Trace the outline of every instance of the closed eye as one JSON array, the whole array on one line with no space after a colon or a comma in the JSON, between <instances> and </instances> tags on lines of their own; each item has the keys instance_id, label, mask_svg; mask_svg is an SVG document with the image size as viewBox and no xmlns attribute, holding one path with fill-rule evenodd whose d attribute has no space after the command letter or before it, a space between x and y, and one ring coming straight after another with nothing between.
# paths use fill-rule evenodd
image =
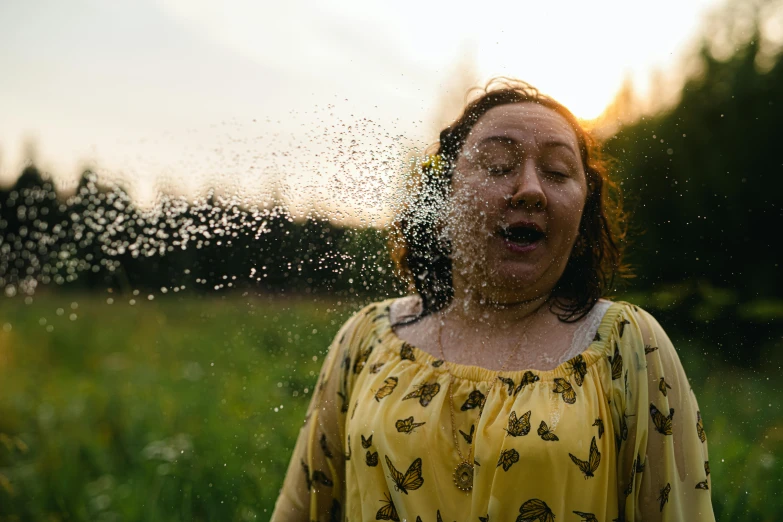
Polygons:
<instances>
[{"instance_id":1,"label":"closed eye","mask_svg":"<svg viewBox=\"0 0 783 522\"><path fill-rule=\"evenodd\" d=\"M492 165L487 167L486 168L488 173L492 175L499 175L508 173L512 171L514 167L513 165Z\"/></svg>"}]
</instances>

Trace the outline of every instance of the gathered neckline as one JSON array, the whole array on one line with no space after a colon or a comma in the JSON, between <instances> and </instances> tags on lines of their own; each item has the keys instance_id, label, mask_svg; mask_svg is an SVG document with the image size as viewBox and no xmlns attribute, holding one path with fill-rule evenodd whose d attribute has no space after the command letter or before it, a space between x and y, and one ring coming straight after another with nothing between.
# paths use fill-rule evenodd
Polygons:
<instances>
[{"instance_id":1,"label":"gathered neckline","mask_svg":"<svg viewBox=\"0 0 783 522\"><path fill-rule=\"evenodd\" d=\"M552 381L556 378L567 378L573 371L570 362L580 356L584 359L586 368L601 360L602 356L610 354L610 343L612 330L620 313L628 303L621 301L616 301L611 304L604 314L597 331L598 339L590 342L586 349L572 358L561 363L551 370L540 370L529 368L499 372L481 366L451 363L445 363L437 367L432 364L437 363L440 359L402 339L394 332L390 319L390 309L392 302L400 298L393 298L384 301L378 309L379 314L373 320L375 324L375 331L380 341L380 346L396 355L400 359L400 349L406 345L411 349L415 360L405 359L409 363L427 367L437 372L447 373L446 364L448 364L449 371L455 378L478 382L490 382L498 375L516 380L523 377L525 373L532 372L542 381Z\"/></svg>"}]
</instances>

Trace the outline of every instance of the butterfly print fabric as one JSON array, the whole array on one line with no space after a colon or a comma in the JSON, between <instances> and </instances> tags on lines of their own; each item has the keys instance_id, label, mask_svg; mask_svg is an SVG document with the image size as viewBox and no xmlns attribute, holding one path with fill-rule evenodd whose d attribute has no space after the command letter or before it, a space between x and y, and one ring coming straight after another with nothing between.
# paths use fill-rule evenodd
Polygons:
<instances>
[{"instance_id":1,"label":"butterfly print fabric","mask_svg":"<svg viewBox=\"0 0 783 522\"><path fill-rule=\"evenodd\" d=\"M673 345L658 322L645 310L625 302L605 303L597 330L589 333L582 353L551 368L527 368L504 371L490 391L495 372L476 366L450 364L398 337L390 322L391 299L368 306L343 325L329 349L272 518L274 522L295 519L326 521L378 520L555 522L581 521L698 520L713 521L706 432L709 428L709 413L700 410ZM473 444L473 489L469 492L458 490L453 481L454 470L461 461L455 446L449 403L450 382L453 395L456 442L465 457Z\"/></svg>"}]
</instances>

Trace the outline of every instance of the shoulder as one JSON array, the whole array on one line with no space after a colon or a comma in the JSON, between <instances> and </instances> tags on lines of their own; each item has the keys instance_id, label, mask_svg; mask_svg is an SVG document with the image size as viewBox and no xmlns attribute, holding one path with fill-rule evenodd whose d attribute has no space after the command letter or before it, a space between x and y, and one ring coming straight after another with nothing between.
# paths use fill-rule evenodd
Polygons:
<instances>
[{"instance_id":1,"label":"shoulder","mask_svg":"<svg viewBox=\"0 0 783 522\"><path fill-rule=\"evenodd\" d=\"M365 306L353 314L342 328L356 328L362 325L366 325L381 322L381 319L387 319L390 324L394 325L409 320L418 316L421 312L422 306L421 299L417 294L407 296L387 299L371 303Z\"/></svg>"},{"instance_id":2,"label":"shoulder","mask_svg":"<svg viewBox=\"0 0 783 522\"><path fill-rule=\"evenodd\" d=\"M677 356L667 334L653 314L636 304L625 301L615 301L610 309L612 316L611 325L607 325L609 339L610 343L607 349L613 362L617 360L614 374L616 379L619 370L620 361L624 361L624 366L639 371L647 367L646 361L653 352L657 352L654 357L670 359Z\"/></svg>"},{"instance_id":3,"label":"shoulder","mask_svg":"<svg viewBox=\"0 0 783 522\"><path fill-rule=\"evenodd\" d=\"M663 339L669 341L666 332L654 315L640 306L628 302L622 301L626 324L632 326L634 331L645 345L649 345Z\"/></svg>"},{"instance_id":4,"label":"shoulder","mask_svg":"<svg viewBox=\"0 0 783 522\"><path fill-rule=\"evenodd\" d=\"M394 304L400 300L398 297L384 300L373 302L364 306L350 316L348 320L343 324L335 337L335 342L337 345L344 346L360 344L362 340L366 339L374 334L381 323L383 323L382 319L388 319Z\"/></svg>"},{"instance_id":5,"label":"shoulder","mask_svg":"<svg viewBox=\"0 0 783 522\"><path fill-rule=\"evenodd\" d=\"M637 337L637 335L645 338L655 334L665 334L664 330L656 318L651 313L640 306L630 302L624 301L613 301L611 305L610 309L614 309L613 321L613 325L617 330L617 340L625 338L627 332L631 333L628 339Z\"/></svg>"},{"instance_id":6,"label":"shoulder","mask_svg":"<svg viewBox=\"0 0 783 522\"><path fill-rule=\"evenodd\" d=\"M389 321L391 325L396 325L401 323L405 323L419 316L422 311L422 301L419 295L414 294L390 300L389 313Z\"/></svg>"},{"instance_id":7,"label":"shoulder","mask_svg":"<svg viewBox=\"0 0 783 522\"><path fill-rule=\"evenodd\" d=\"M615 343L612 348L623 357L625 362L624 367L631 370L631 378L634 373L647 374L648 382L651 378L657 383L662 376L682 372L682 365L678 354L669 336L654 315L640 306L622 301L623 309L615 323L616 328Z\"/></svg>"}]
</instances>

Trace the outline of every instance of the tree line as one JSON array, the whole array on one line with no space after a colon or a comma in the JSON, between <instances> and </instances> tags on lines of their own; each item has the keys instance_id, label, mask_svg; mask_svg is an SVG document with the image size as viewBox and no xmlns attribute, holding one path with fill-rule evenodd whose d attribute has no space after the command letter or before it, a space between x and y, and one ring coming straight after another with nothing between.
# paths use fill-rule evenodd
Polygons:
<instances>
[{"instance_id":1,"label":"tree line","mask_svg":"<svg viewBox=\"0 0 783 522\"><path fill-rule=\"evenodd\" d=\"M135 292L194 292L204 293L244 289L268 293L339 293L369 295L394 292L397 288L386 252L386 238L383 231L373 228L352 228L317 219L294 220L280 205L255 212L222 202L212 193L206 201L196 203L169 197L153 212L139 209L121 187L102 185L94 172L84 171L73 197L62 197L34 165L25 169L12 187L0 191L0 285L8 295L20 292L30 293L56 285L73 290Z\"/></svg>"},{"instance_id":2,"label":"tree line","mask_svg":"<svg viewBox=\"0 0 783 522\"><path fill-rule=\"evenodd\" d=\"M759 29L737 43L729 58L717 58L706 39L699 54L700 69L685 82L678 101L667 109L625 124L605 140L605 150L617 160L614 171L632 216L629 259L637 277L625 291L697 337L712 339L736 360L757 358L780 347L783 317L783 281L779 241L783 208L783 162L779 155L779 122L783 120L783 59L764 50ZM252 214L248 210L220 203L214 196L201 205L173 200L160 216L149 221L122 190L104 188L92 172L84 172L74 197L62 198L34 166L27 167L13 186L0 191L0 288L22 291L52 283L83 290L153 290L210 292L248 288L271 293L323 293L369 296L394 295L406 289L394 278L385 231L371 228L355 229L322 220L293 221L283 208Z\"/></svg>"}]
</instances>

